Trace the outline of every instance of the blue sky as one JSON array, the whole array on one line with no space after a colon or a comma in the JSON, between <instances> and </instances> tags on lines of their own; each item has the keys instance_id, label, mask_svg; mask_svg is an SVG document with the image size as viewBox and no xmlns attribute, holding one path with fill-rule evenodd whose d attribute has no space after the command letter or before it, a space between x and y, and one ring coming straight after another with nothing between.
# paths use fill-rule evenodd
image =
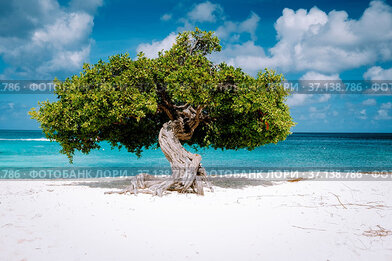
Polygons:
<instances>
[{"instance_id":1,"label":"blue sky","mask_svg":"<svg viewBox=\"0 0 392 261\"><path fill-rule=\"evenodd\" d=\"M127 52L134 58L139 50L145 52L147 56L154 57L160 49L169 49L179 31L192 30L196 26L204 30L213 30L220 37L223 51L210 57L216 62L225 61L253 75L265 67L272 68L285 75L286 79L333 80L392 80L392 1L299 1L273 0L215 1L167 1L73 0L12 0L0 2L0 79L7 80L25 79L50 80L56 77L63 79L79 72L84 62L94 63L111 55ZM297 124L292 131L345 132L392 132L392 96L370 95L293 94L288 100L293 118ZM25 94L13 95L3 93L0 97L0 129L38 129L39 125L28 117L27 111L41 100L54 99L52 95Z\"/></svg>"}]
</instances>

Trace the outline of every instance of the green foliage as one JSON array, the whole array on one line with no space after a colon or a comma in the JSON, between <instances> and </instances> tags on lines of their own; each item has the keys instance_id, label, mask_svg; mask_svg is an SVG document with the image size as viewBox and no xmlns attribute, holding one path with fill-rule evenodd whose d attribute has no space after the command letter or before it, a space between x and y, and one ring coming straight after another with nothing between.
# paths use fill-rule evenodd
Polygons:
<instances>
[{"instance_id":1,"label":"green foliage","mask_svg":"<svg viewBox=\"0 0 392 261\"><path fill-rule=\"evenodd\" d=\"M99 148L99 142L105 140L115 147L124 147L140 156L142 149L156 145L160 128L169 119L165 112L158 107L167 100L176 106L187 104L195 108L199 106L204 106L202 114L207 116L208 120L201 122L191 138L187 143L200 146L226 149L253 148L268 143L284 140L293 125L288 106L284 102L288 93L281 84L283 77L270 70L266 69L254 78L245 73L241 69L222 63L216 66L208 59L208 55L221 49L218 38L211 32L205 32L196 28L195 31L179 33L176 42L170 50L160 53L158 58L149 59L141 52L136 60L132 60L127 54L110 57L108 62L100 61L94 65L85 64L81 73L61 82L56 79L56 92L58 100L52 103L47 101L40 103L38 109L33 108L30 113L33 118L39 121L46 136L50 139L60 143L64 154L71 160L76 149L88 154L93 149ZM160 95L164 89L165 96Z\"/></svg>"}]
</instances>

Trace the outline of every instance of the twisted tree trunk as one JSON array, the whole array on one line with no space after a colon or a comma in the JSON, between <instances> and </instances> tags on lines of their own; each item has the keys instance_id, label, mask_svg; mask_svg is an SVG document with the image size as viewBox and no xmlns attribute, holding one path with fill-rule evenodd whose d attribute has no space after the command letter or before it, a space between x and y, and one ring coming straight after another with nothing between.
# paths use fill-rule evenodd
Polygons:
<instances>
[{"instance_id":1,"label":"twisted tree trunk","mask_svg":"<svg viewBox=\"0 0 392 261\"><path fill-rule=\"evenodd\" d=\"M171 166L172 174L170 178L164 178L143 173L132 178L131 185L122 191L118 192L107 192L107 194L118 193L122 194L129 193L137 194L138 192L154 194L155 195L162 196L166 190L177 191L181 193L185 193L191 190L200 195L204 195L204 187L209 187L212 191L212 187L207 178L205 169L201 165L201 155L190 153L183 147L178 137L179 135L183 134L183 127L179 121L169 121L162 126L159 135L159 142L161 149Z\"/></svg>"}]
</instances>

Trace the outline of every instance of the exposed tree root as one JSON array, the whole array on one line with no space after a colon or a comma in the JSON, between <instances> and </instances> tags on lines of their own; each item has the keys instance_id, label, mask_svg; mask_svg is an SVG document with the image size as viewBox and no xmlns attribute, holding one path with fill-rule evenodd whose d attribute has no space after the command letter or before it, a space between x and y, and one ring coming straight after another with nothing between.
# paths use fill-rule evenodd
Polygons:
<instances>
[{"instance_id":1,"label":"exposed tree root","mask_svg":"<svg viewBox=\"0 0 392 261\"><path fill-rule=\"evenodd\" d=\"M176 191L180 193L195 193L200 195L204 195L204 187L206 187L213 191L212 185L211 185L206 176L197 175L194 180L188 188L186 187L181 179L174 180L172 177L164 177L151 175L143 173L136 176L132 178L130 185L124 189L119 191L109 191L104 194L135 194L142 193L155 195L162 196L165 191Z\"/></svg>"},{"instance_id":2,"label":"exposed tree root","mask_svg":"<svg viewBox=\"0 0 392 261\"><path fill-rule=\"evenodd\" d=\"M139 192L162 196L165 191L177 191L181 193L193 192L200 195L204 195L204 187L209 187L212 191L212 186L208 180L205 169L201 165L201 155L190 153L184 148L177 137L178 122L170 121L164 124L159 135L159 144L165 156L171 165L172 173L171 177L166 178L143 173L132 178L130 186L121 191L116 191L106 192L106 194L114 194L112 193L123 194L127 193L136 194Z\"/></svg>"}]
</instances>

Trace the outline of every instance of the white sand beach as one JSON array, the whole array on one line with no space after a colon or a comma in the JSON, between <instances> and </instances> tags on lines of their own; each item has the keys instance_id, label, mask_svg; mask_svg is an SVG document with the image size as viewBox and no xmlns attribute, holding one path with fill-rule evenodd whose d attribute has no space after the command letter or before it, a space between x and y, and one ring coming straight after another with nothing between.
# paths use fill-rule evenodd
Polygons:
<instances>
[{"instance_id":1,"label":"white sand beach","mask_svg":"<svg viewBox=\"0 0 392 261\"><path fill-rule=\"evenodd\" d=\"M269 186L252 186L240 189L215 187L215 193L207 192L205 196L171 193L160 198L145 194L133 195L103 194L110 189L73 185L75 181L53 180L37 181L3 180L0 185L0 260L163 260L370 260L392 260L392 181L316 181L282 182Z\"/></svg>"}]
</instances>

